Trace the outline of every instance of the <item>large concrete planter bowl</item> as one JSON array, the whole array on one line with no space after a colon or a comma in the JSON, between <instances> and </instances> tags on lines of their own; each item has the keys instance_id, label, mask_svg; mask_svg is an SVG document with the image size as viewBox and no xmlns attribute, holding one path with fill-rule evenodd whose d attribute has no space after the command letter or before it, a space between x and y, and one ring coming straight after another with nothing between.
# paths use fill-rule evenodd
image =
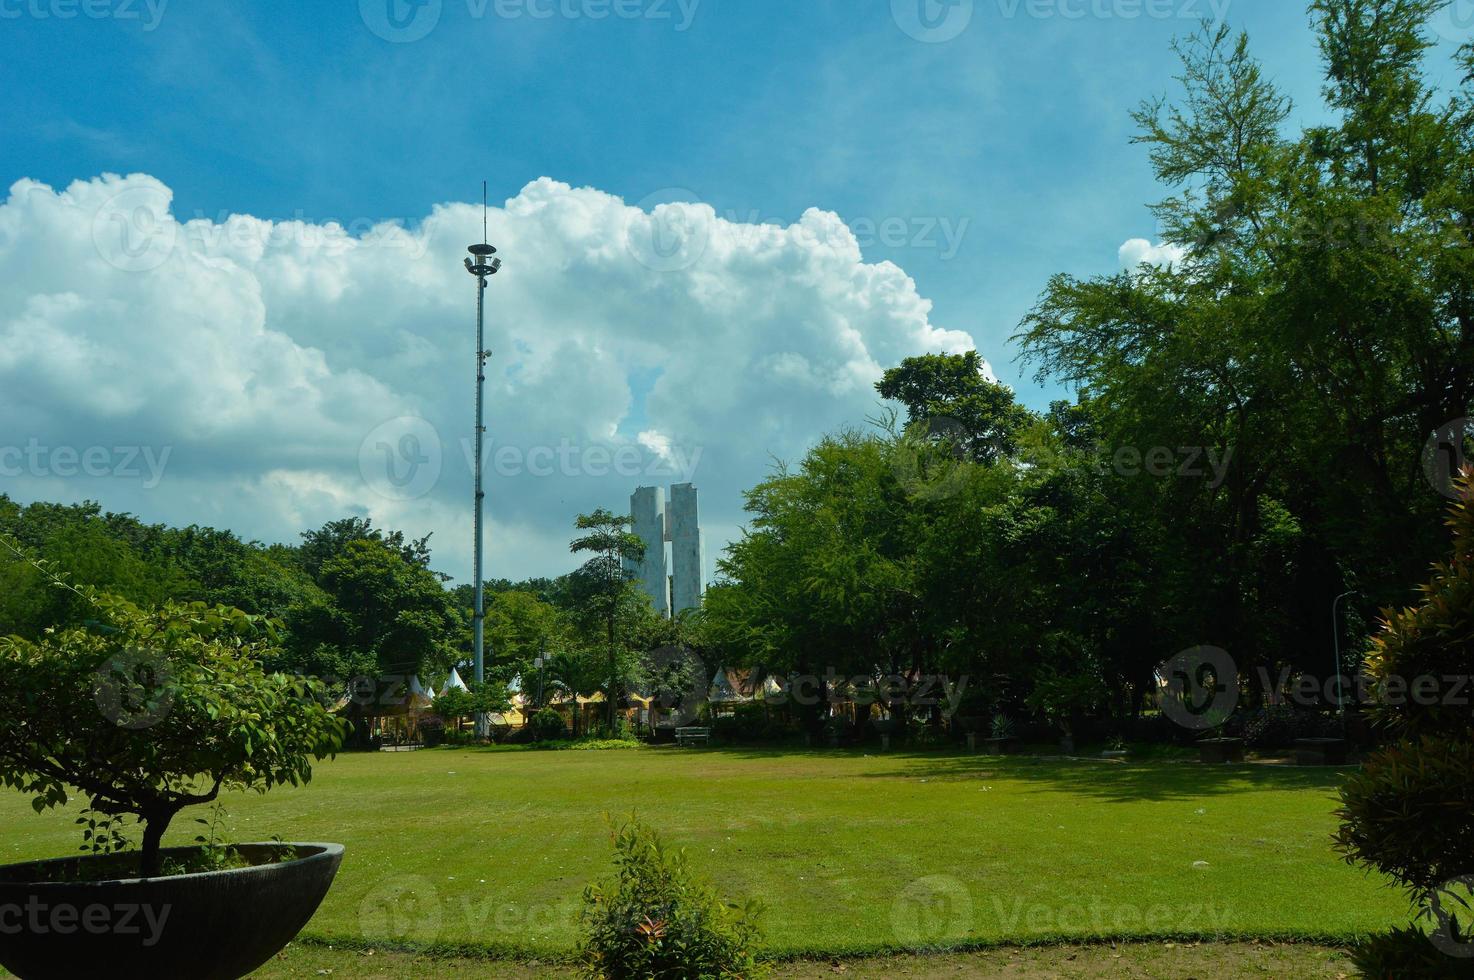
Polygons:
<instances>
[{"instance_id":1,"label":"large concrete planter bowl","mask_svg":"<svg viewBox=\"0 0 1474 980\"><path fill-rule=\"evenodd\" d=\"M1241 738L1227 737L1204 738L1197 742L1200 754L1200 762L1207 764L1236 764L1245 762L1245 741Z\"/></svg>"},{"instance_id":2,"label":"large concrete planter bowl","mask_svg":"<svg viewBox=\"0 0 1474 980\"><path fill-rule=\"evenodd\" d=\"M115 978L198 978L202 980L235 980L253 971L283 948L308 923L332 884L344 853L339 844L294 843L295 860L214 872L160 878L101 881L46 881L61 874L85 878L89 856L0 867L0 964L23 980L96 976ZM249 859L264 855L268 845L246 844L235 847ZM172 849L164 855L187 855L194 849Z\"/></svg>"},{"instance_id":3,"label":"large concrete planter bowl","mask_svg":"<svg viewBox=\"0 0 1474 980\"><path fill-rule=\"evenodd\" d=\"M1345 765L1348 759L1348 741L1341 738L1305 738L1296 740L1294 744L1297 765L1306 766Z\"/></svg>"}]
</instances>

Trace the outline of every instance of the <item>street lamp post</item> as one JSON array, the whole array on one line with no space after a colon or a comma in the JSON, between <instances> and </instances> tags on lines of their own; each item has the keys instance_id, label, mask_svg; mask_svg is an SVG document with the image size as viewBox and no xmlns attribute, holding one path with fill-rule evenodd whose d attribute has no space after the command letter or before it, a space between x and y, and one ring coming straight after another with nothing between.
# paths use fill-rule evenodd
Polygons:
<instances>
[{"instance_id":1,"label":"street lamp post","mask_svg":"<svg viewBox=\"0 0 1474 980\"><path fill-rule=\"evenodd\" d=\"M544 692L544 684L545 668L547 664L547 656L545 648L534 661L534 665L539 669L539 679L537 703L539 709L543 708Z\"/></svg>"},{"instance_id":2,"label":"street lamp post","mask_svg":"<svg viewBox=\"0 0 1474 980\"><path fill-rule=\"evenodd\" d=\"M1346 733L1346 721L1342 682L1343 673L1340 646L1340 619L1338 613L1338 608L1341 601L1357 594L1357 590L1349 590L1336 597L1332 604L1332 618L1333 640L1335 655L1335 674L1338 712L1342 725L1344 736Z\"/></svg>"},{"instance_id":3,"label":"street lamp post","mask_svg":"<svg viewBox=\"0 0 1474 980\"><path fill-rule=\"evenodd\" d=\"M474 430L474 606L473 621L475 682L480 686L485 681L484 636L483 509L484 502L482 458L485 428L483 422L485 363L491 352L484 348L484 296L488 278L501 268L501 259L493 257L497 250L486 242L486 186L483 181L483 243L469 245L470 256L464 259L465 269L477 279L475 425ZM476 715L476 729L479 739L489 735L489 719L483 710Z\"/></svg>"}]
</instances>

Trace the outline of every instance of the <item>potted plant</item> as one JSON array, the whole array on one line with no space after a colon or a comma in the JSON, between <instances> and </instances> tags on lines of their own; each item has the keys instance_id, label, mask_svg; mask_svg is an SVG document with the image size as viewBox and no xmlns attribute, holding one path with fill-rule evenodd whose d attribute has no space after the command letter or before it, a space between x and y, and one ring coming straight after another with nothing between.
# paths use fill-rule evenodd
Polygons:
<instances>
[{"instance_id":1,"label":"potted plant","mask_svg":"<svg viewBox=\"0 0 1474 980\"><path fill-rule=\"evenodd\" d=\"M989 730L989 737L983 740L983 752L988 755L999 755L1008 754L1016 750L1017 740L1013 721L1000 711L993 716Z\"/></svg>"},{"instance_id":2,"label":"potted plant","mask_svg":"<svg viewBox=\"0 0 1474 980\"><path fill-rule=\"evenodd\" d=\"M0 930L0 965L21 977L108 976L242 977L273 956L307 923L331 885L343 853L339 844L251 844L164 849L162 839L178 812L230 792L309 782L314 762L338 751L346 728L327 706L325 689L315 681L266 672L261 662L275 636L270 623L233 609L172 603L148 613L120 598L78 589L94 605L96 622L52 632L37 641L0 638L0 783L31 796L37 813L67 804L75 793L89 802L80 824L84 856L0 867L0 905L32 910L20 931ZM128 846L134 830L142 833L137 850Z\"/></svg>"}]
</instances>

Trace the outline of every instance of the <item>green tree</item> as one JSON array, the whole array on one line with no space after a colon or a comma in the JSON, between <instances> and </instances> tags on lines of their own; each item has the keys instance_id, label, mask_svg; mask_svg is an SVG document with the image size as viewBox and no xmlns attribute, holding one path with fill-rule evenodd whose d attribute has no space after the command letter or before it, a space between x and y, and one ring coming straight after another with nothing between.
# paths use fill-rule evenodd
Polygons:
<instances>
[{"instance_id":1,"label":"green tree","mask_svg":"<svg viewBox=\"0 0 1474 980\"><path fill-rule=\"evenodd\" d=\"M444 648L453 642L453 620L447 595L436 576L423 566L406 560L400 552L375 540L365 539L348 543L341 554L326 561L319 570L319 584L329 601L305 610L293 621L316 652L337 649L351 651L357 664L370 657L377 672L417 675L427 663L450 659Z\"/></svg>"},{"instance_id":2,"label":"green tree","mask_svg":"<svg viewBox=\"0 0 1474 980\"><path fill-rule=\"evenodd\" d=\"M621 680L629 671L621 669L621 647L618 636L621 621L626 620L638 609L642 595L632 581L634 576L630 566L643 560L645 550L644 541L628 530L632 518L600 509L591 514L578 516L575 527L584 533L570 543L570 553L592 555L574 575L581 613L586 623L597 622L605 629L607 660L607 722L612 730Z\"/></svg>"},{"instance_id":3,"label":"green tree","mask_svg":"<svg viewBox=\"0 0 1474 980\"><path fill-rule=\"evenodd\" d=\"M312 761L331 755L340 747L344 728L323 703L327 692L313 682L263 670L272 636L269 624L233 609L168 603L148 613L125 600L86 588L74 593L94 610L98 626L67 628L35 641L14 637L0 640L0 782L31 796L36 812L67 803L69 787L88 797L91 810L112 816L131 816L143 824L139 874L147 878L159 874L159 843L175 815L187 806L211 802L223 791L244 790L263 792L277 785L306 783L312 777Z\"/></svg>"},{"instance_id":4,"label":"green tree","mask_svg":"<svg viewBox=\"0 0 1474 980\"><path fill-rule=\"evenodd\" d=\"M1246 668L1330 647L1328 617L1303 615L1356 586L1371 606L1399 602L1405 586L1443 547L1436 495L1428 493L1421 458L1427 436L1450 420L1469 415L1474 386L1474 299L1468 257L1474 250L1474 187L1469 178L1474 115L1467 90L1446 99L1429 87L1421 68L1429 44L1423 20L1440 5L1432 0L1319 0L1311 5L1325 66L1327 123L1287 133L1290 106L1253 59L1247 37L1212 27L1180 43L1182 93L1145 102L1135 116L1156 174L1170 194L1154 208L1177 262L1087 280L1053 277L1016 338L1041 376L1081 389L1108 463L1117 453L1196 447L1232 461L1219 479L1125 477L1113 495L1133 528L1145 529L1150 573L1140 580L1173 615L1158 618L1158 635L1181 647L1201 641L1205 623Z\"/></svg>"},{"instance_id":5,"label":"green tree","mask_svg":"<svg viewBox=\"0 0 1474 980\"><path fill-rule=\"evenodd\" d=\"M591 696L606 686L608 675L608 666L603 654L599 651L574 648L557 652L551 656L545 670L547 691L561 690L569 700L571 713L571 734L575 737L579 735L578 725L579 713L578 698Z\"/></svg>"},{"instance_id":6,"label":"green tree","mask_svg":"<svg viewBox=\"0 0 1474 980\"><path fill-rule=\"evenodd\" d=\"M906 358L898 367L887 370L875 388L885 398L901 402L908 410L908 423L929 437L954 443L956 448L977 462L992 463L1015 453L1017 432L1032 421L1032 413L1016 403L1013 390L986 377L984 363L976 350L958 354L930 354Z\"/></svg>"},{"instance_id":7,"label":"green tree","mask_svg":"<svg viewBox=\"0 0 1474 980\"><path fill-rule=\"evenodd\" d=\"M532 662L539 656L562 647L569 642L569 625L561 611L530 592L513 590L495 593L488 604L486 629L489 643L496 652L495 667L509 679L519 675L524 679L524 690L527 680L536 672Z\"/></svg>"},{"instance_id":8,"label":"green tree","mask_svg":"<svg viewBox=\"0 0 1474 980\"><path fill-rule=\"evenodd\" d=\"M923 628L927 618L917 586L918 564L913 541L918 515L908 491L919 471L897 466L893 439L850 431L822 439L793 470L783 466L747 494L746 508L752 516L743 537L732 544L717 566L727 584L708 591L703 625L712 643L737 665L823 679L832 671L845 676L894 673L933 665L940 638ZM811 731L823 723L821 704L799 703L800 714Z\"/></svg>"}]
</instances>

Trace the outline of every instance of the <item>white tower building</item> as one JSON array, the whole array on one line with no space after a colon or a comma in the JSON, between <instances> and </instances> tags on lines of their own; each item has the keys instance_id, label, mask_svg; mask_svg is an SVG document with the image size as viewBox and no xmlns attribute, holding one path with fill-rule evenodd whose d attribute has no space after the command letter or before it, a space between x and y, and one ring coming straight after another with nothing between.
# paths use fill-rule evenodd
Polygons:
<instances>
[{"instance_id":1,"label":"white tower building","mask_svg":"<svg viewBox=\"0 0 1474 980\"><path fill-rule=\"evenodd\" d=\"M673 615L701 605L706 585L704 574L705 561L703 536L700 529L697 490L693 484L672 485L668 522L669 536L671 544L672 594Z\"/></svg>"},{"instance_id":2,"label":"white tower building","mask_svg":"<svg viewBox=\"0 0 1474 980\"><path fill-rule=\"evenodd\" d=\"M631 499L632 531L645 543L645 556L641 563L626 562L626 570L633 572L636 580L651 598L655 609L662 616L670 617L670 601L666 547L666 512L664 490L660 487L637 488Z\"/></svg>"},{"instance_id":3,"label":"white tower building","mask_svg":"<svg viewBox=\"0 0 1474 980\"><path fill-rule=\"evenodd\" d=\"M672 485L669 508L662 487L640 487L631 497L632 530L646 544L644 562L626 564L661 615L671 617L687 609L699 607L706 587L704 537L700 528L697 489L693 484Z\"/></svg>"}]
</instances>

